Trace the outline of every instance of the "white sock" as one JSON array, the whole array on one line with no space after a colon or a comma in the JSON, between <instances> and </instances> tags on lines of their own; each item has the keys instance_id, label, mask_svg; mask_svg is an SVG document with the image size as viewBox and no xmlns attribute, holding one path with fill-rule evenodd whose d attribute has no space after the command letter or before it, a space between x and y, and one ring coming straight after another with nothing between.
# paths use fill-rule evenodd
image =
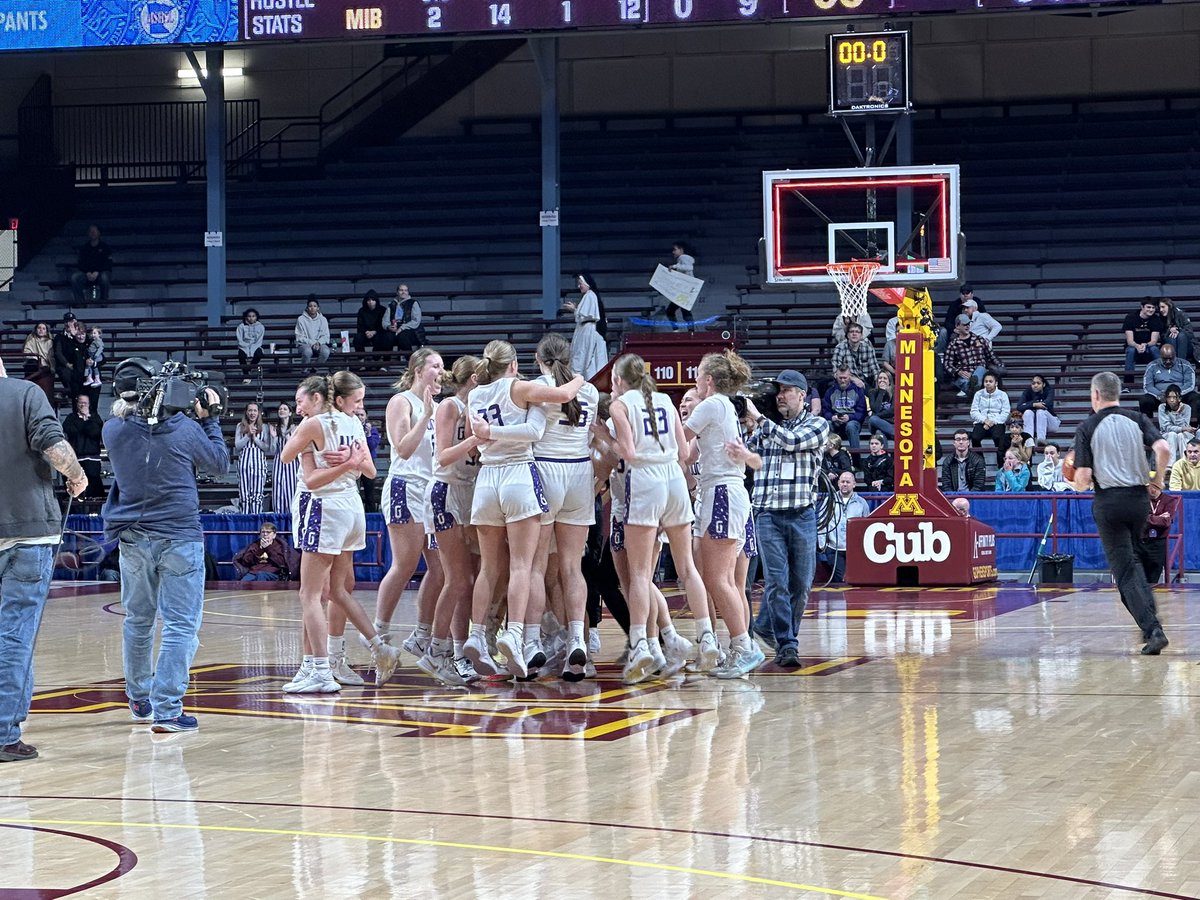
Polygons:
<instances>
[{"instance_id":1,"label":"white sock","mask_svg":"<svg viewBox=\"0 0 1200 900\"><path fill-rule=\"evenodd\" d=\"M319 671L323 669L327 671L330 669L328 657L314 657L313 661L315 669Z\"/></svg>"},{"instance_id":2,"label":"white sock","mask_svg":"<svg viewBox=\"0 0 1200 900\"><path fill-rule=\"evenodd\" d=\"M665 640L672 639L677 636L677 632L673 624L668 624L660 629L660 635Z\"/></svg>"},{"instance_id":3,"label":"white sock","mask_svg":"<svg viewBox=\"0 0 1200 900\"><path fill-rule=\"evenodd\" d=\"M329 635L327 638L327 650L330 657L345 655L345 640L344 636L337 636Z\"/></svg>"},{"instance_id":4,"label":"white sock","mask_svg":"<svg viewBox=\"0 0 1200 900\"><path fill-rule=\"evenodd\" d=\"M572 641L582 643L584 640L584 622L581 620L571 620L569 623L570 636Z\"/></svg>"},{"instance_id":5,"label":"white sock","mask_svg":"<svg viewBox=\"0 0 1200 900\"><path fill-rule=\"evenodd\" d=\"M745 632L731 639L730 643L731 647L740 651L749 651L752 646L748 633Z\"/></svg>"},{"instance_id":6,"label":"white sock","mask_svg":"<svg viewBox=\"0 0 1200 900\"><path fill-rule=\"evenodd\" d=\"M376 619L374 622L374 626L377 633L381 635L390 634L390 621L383 621Z\"/></svg>"},{"instance_id":7,"label":"white sock","mask_svg":"<svg viewBox=\"0 0 1200 900\"><path fill-rule=\"evenodd\" d=\"M696 634L698 640L704 636L704 634L712 632L712 621L708 618L704 618L695 620Z\"/></svg>"},{"instance_id":8,"label":"white sock","mask_svg":"<svg viewBox=\"0 0 1200 900\"><path fill-rule=\"evenodd\" d=\"M463 656L463 651L464 641L453 640L452 643L454 658L458 659Z\"/></svg>"},{"instance_id":9,"label":"white sock","mask_svg":"<svg viewBox=\"0 0 1200 900\"><path fill-rule=\"evenodd\" d=\"M303 658L301 668L311 668L313 661L313 656L306 654Z\"/></svg>"},{"instance_id":10,"label":"white sock","mask_svg":"<svg viewBox=\"0 0 1200 900\"><path fill-rule=\"evenodd\" d=\"M432 634L432 623L424 623L418 622L415 633L419 637L429 638Z\"/></svg>"},{"instance_id":11,"label":"white sock","mask_svg":"<svg viewBox=\"0 0 1200 900\"><path fill-rule=\"evenodd\" d=\"M647 641L647 629L645 625L630 625L629 641L632 648L636 648L638 641Z\"/></svg>"},{"instance_id":12,"label":"white sock","mask_svg":"<svg viewBox=\"0 0 1200 900\"><path fill-rule=\"evenodd\" d=\"M377 651L382 647L384 643L381 636L378 634L369 640L369 646L373 651Z\"/></svg>"},{"instance_id":13,"label":"white sock","mask_svg":"<svg viewBox=\"0 0 1200 900\"><path fill-rule=\"evenodd\" d=\"M451 641L444 639L435 638L431 639L430 650L430 656L447 656L451 648Z\"/></svg>"},{"instance_id":14,"label":"white sock","mask_svg":"<svg viewBox=\"0 0 1200 900\"><path fill-rule=\"evenodd\" d=\"M523 645L525 629L524 623L509 623L508 629L518 646Z\"/></svg>"},{"instance_id":15,"label":"white sock","mask_svg":"<svg viewBox=\"0 0 1200 900\"><path fill-rule=\"evenodd\" d=\"M486 630L484 624L476 624L471 626L470 633L470 637L477 637L481 640L486 640Z\"/></svg>"},{"instance_id":16,"label":"white sock","mask_svg":"<svg viewBox=\"0 0 1200 900\"><path fill-rule=\"evenodd\" d=\"M541 638L541 624L526 623L524 627L524 642L527 644L536 643L540 644Z\"/></svg>"}]
</instances>

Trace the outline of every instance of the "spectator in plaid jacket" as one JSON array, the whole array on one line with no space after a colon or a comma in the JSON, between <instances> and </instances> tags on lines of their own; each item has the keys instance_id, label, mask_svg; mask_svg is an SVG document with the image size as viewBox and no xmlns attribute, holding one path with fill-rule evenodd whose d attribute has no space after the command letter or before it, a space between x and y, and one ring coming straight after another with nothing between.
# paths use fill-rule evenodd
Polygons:
<instances>
[{"instance_id":1,"label":"spectator in plaid jacket","mask_svg":"<svg viewBox=\"0 0 1200 900\"><path fill-rule=\"evenodd\" d=\"M964 314L956 318L955 331L943 355L943 366L949 377L958 388L958 397L966 397L968 393L973 393L982 382L985 372L989 370L999 370L1003 368L989 343L970 331L971 319Z\"/></svg>"},{"instance_id":2,"label":"spectator in plaid jacket","mask_svg":"<svg viewBox=\"0 0 1200 900\"><path fill-rule=\"evenodd\" d=\"M846 329L846 338L837 344L833 352L832 361L832 370L835 375L840 368L850 369L852 382L865 391L869 386L873 386L875 378L880 369L874 347L865 340L862 325L853 321Z\"/></svg>"}]
</instances>

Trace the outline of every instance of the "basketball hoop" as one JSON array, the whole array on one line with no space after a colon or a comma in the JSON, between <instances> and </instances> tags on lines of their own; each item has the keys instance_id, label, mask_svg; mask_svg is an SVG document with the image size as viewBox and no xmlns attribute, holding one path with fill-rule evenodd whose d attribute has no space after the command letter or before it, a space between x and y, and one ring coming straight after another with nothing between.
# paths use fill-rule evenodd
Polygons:
<instances>
[{"instance_id":1,"label":"basketball hoop","mask_svg":"<svg viewBox=\"0 0 1200 900\"><path fill-rule=\"evenodd\" d=\"M872 260L834 263L827 264L827 271L837 288L841 299L843 316L854 319L866 312L866 301L870 285L881 266L880 262Z\"/></svg>"}]
</instances>

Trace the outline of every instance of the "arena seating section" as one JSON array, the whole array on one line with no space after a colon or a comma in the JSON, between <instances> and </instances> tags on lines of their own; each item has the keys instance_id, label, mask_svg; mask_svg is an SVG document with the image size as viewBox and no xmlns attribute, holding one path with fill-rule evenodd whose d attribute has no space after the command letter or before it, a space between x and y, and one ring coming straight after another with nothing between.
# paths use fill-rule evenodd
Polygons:
<instances>
[{"instance_id":1,"label":"arena seating section","mask_svg":"<svg viewBox=\"0 0 1200 900\"><path fill-rule=\"evenodd\" d=\"M66 278L87 224L100 224L117 260L109 304L74 312L107 331L109 363L131 355L166 356L228 371L234 412L261 392L268 408L292 394L299 370L285 353L306 294L316 293L335 333L353 327L355 313L368 287L389 298L399 280L407 281L422 305L431 342L451 360L497 336L512 341L526 361L544 329L540 314L539 149L535 121L505 119L467 121L459 137L405 139L391 146L360 148L313 180L262 180L230 183L228 208L228 314L217 332L204 327L203 185L150 185L80 190L75 219L17 276L13 303L7 310L2 352L11 361L35 320L56 326L71 300ZM1008 367L1007 387L1015 401L1035 371L1055 383L1066 439L1087 409L1086 381L1097 369L1120 367L1120 320L1143 296L1173 296L1193 317L1200 316L1200 136L1196 103L1142 101L951 108L919 113L914 122L914 163L960 163L969 279L1004 329L995 346ZM617 352L622 318L642 314L655 302L646 280L677 239L696 245L697 274L709 280L697 313L735 318L748 337L743 351L763 377L785 366L823 373L828 367L829 329L838 305L834 291L771 293L757 286L762 169L852 166L852 155L839 127L818 112L783 116L729 115L583 118L564 121L562 195L563 297L573 296L572 272L593 272L612 318L610 348ZM280 353L264 366L263 381L244 386L234 361L233 329L247 306L257 307ZM940 438L968 420L966 401L943 395L938 410ZM368 373L368 409L378 422L397 363L386 373ZM881 341L890 308L876 302L871 310ZM206 490L209 507L230 496L232 484ZM937 317L956 292L949 288L934 293ZM569 333L571 322L564 316L555 327Z\"/></svg>"}]
</instances>

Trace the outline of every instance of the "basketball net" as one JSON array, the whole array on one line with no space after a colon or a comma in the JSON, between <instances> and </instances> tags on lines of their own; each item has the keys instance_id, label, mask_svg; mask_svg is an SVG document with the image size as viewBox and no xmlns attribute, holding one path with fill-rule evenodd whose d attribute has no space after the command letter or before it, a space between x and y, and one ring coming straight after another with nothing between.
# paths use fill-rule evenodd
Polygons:
<instances>
[{"instance_id":1,"label":"basketball net","mask_svg":"<svg viewBox=\"0 0 1200 900\"><path fill-rule=\"evenodd\" d=\"M831 263L827 265L827 271L837 288L841 299L842 315L854 319L866 312L867 296L871 283L882 265L877 261L853 261L847 262Z\"/></svg>"}]
</instances>

